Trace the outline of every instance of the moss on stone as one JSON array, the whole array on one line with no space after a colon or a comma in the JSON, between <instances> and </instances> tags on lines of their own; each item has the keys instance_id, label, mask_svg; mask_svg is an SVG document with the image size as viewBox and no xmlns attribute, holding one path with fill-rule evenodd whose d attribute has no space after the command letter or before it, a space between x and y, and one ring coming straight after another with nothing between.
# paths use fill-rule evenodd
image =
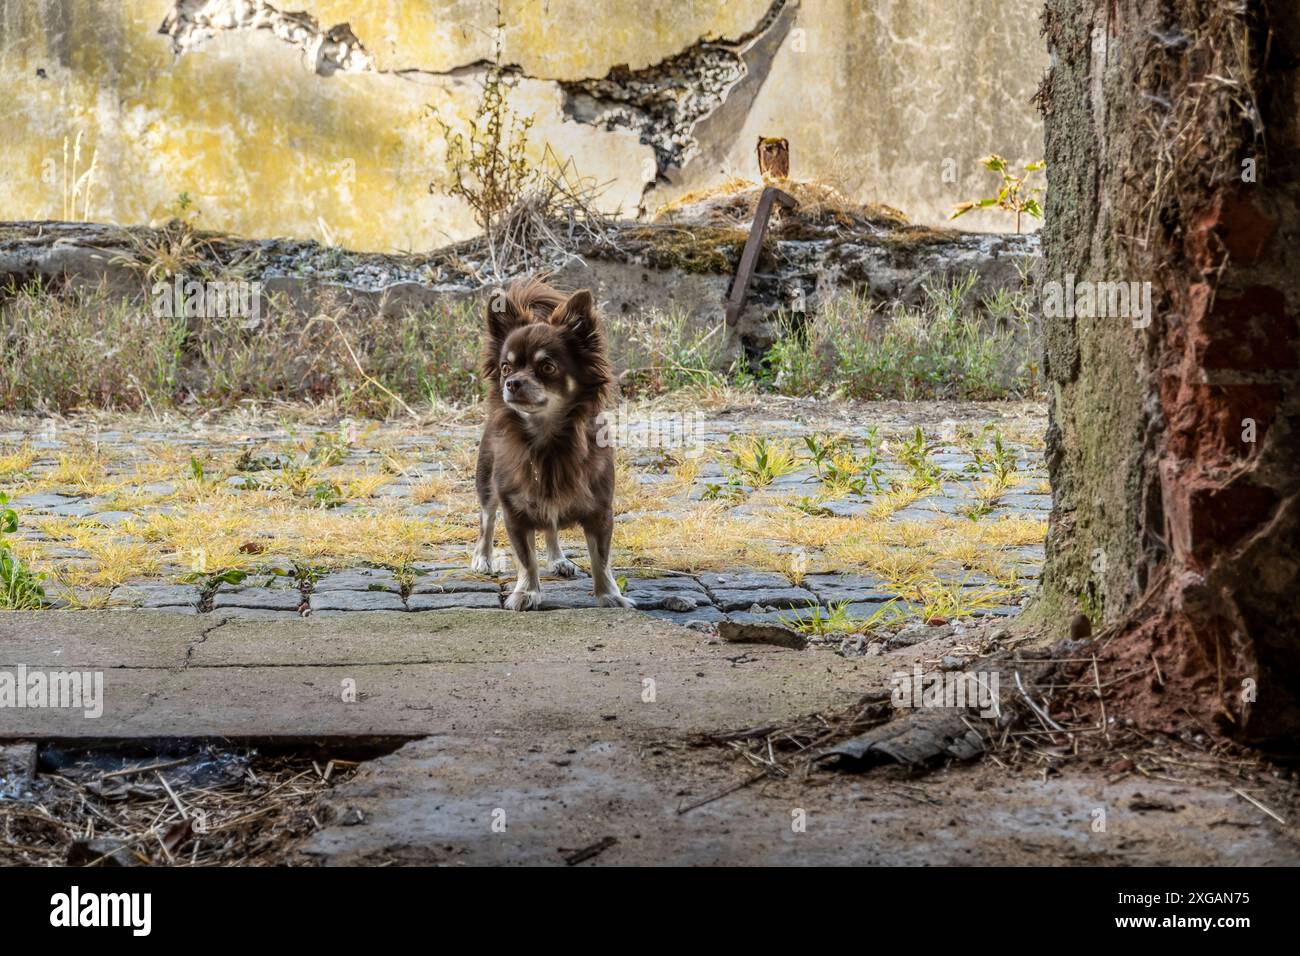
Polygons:
<instances>
[{"instance_id":1,"label":"moss on stone","mask_svg":"<svg viewBox=\"0 0 1300 956\"><path fill-rule=\"evenodd\" d=\"M959 230L941 227L909 226L889 232L882 237L883 241L897 247L908 248L935 245L954 241L962 234Z\"/></svg>"},{"instance_id":2,"label":"moss on stone","mask_svg":"<svg viewBox=\"0 0 1300 956\"><path fill-rule=\"evenodd\" d=\"M632 229L627 232L628 238L643 245L642 251L648 264L660 269L677 268L692 274L728 274L735 270L748 234L744 229L710 226L682 226L650 225Z\"/></svg>"}]
</instances>

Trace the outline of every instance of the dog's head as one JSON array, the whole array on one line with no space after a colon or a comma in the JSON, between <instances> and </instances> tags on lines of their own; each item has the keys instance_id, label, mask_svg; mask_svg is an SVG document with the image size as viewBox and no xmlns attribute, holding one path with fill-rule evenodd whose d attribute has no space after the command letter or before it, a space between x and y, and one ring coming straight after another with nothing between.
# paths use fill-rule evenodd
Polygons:
<instances>
[{"instance_id":1,"label":"dog's head","mask_svg":"<svg viewBox=\"0 0 1300 956\"><path fill-rule=\"evenodd\" d=\"M590 291L584 290L566 296L535 279L512 287L489 302L483 369L496 398L527 421L558 420L577 410L593 416L603 408L612 382L604 337Z\"/></svg>"}]
</instances>

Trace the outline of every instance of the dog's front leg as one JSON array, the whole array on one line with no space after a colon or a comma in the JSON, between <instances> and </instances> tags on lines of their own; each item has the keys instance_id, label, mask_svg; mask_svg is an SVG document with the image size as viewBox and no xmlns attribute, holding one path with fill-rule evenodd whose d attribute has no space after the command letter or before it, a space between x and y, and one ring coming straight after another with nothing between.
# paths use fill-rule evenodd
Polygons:
<instances>
[{"instance_id":1,"label":"dog's front leg","mask_svg":"<svg viewBox=\"0 0 1300 956\"><path fill-rule=\"evenodd\" d=\"M497 503L493 498L481 505L480 528L471 563L471 568L474 572L491 575L504 572L508 567L504 555L494 556L493 542L494 538Z\"/></svg>"},{"instance_id":2,"label":"dog's front leg","mask_svg":"<svg viewBox=\"0 0 1300 956\"><path fill-rule=\"evenodd\" d=\"M621 594L609 564L609 559L612 535L612 521L607 520L584 525L585 532L591 564L591 573L598 607L613 607L636 608L636 603Z\"/></svg>"},{"instance_id":3,"label":"dog's front leg","mask_svg":"<svg viewBox=\"0 0 1300 956\"><path fill-rule=\"evenodd\" d=\"M535 536L532 528L522 528L517 519L513 519L506 510L503 515L517 570L517 579L514 591L506 598L505 607L511 610L520 611L536 609L541 605L540 584L535 546Z\"/></svg>"},{"instance_id":4,"label":"dog's front leg","mask_svg":"<svg viewBox=\"0 0 1300 956\"><path fill-rule=\"evenodd\" d=\"M564 577L574 577L578 571L577 566L565 556L560 544L557 527L552 526L546 530L545 536L546 541L548 568L549 573Z\"/></svg>"}]
</instances>

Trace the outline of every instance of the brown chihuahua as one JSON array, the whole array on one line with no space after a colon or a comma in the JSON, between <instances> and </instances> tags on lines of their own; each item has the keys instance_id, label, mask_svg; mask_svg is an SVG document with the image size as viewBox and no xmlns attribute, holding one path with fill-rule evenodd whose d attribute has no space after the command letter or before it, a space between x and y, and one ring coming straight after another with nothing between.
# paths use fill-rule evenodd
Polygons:
<instances>
[{"instance_id":1,"label":"brown chihuahua","mask_svg":"<svg viewBox=\"0 0 1300 956\"><path fill-rule=\"evenodd\" d=\"M589 290L567 296L534 278L516 283L489 303L483 361L489 387L488 418L480 445L476 473L476 487L481 510L480 530L472 561L473 570L487 574L501 569L492 556L496 511L500 508L516 564L518 582L504 604L513 611L539 608L541 594L534 533L545 532L549 572L571 578L579 569L562 554L558 529L578 524L585 532L597 604L604 607L635 607L620 591L608 564L613 527L614 447L597 439L601 415L613 381L604 334Z\"/></svg>"}]
</instances>

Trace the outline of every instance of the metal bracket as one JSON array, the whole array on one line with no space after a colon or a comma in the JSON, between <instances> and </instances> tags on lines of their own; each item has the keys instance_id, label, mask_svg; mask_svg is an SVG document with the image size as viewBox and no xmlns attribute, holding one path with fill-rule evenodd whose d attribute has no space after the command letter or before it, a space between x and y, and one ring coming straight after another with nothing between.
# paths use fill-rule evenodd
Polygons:
<instances>
[{"instance_id":1,"label":"metal bracket","mask_svg":"<svg viewBox=\"0 0 1300 956\"><path fill-rule=\"evenodd\" d=\"M744 247L726 306L726 324L728 328L734 327L743 310L749 287L751 283L774 202L779 202L784 208L793 209L799 204L791 195L777 188L769 186L764 188L757 205L753 222Z\"/></svg>"}]
</instances>

